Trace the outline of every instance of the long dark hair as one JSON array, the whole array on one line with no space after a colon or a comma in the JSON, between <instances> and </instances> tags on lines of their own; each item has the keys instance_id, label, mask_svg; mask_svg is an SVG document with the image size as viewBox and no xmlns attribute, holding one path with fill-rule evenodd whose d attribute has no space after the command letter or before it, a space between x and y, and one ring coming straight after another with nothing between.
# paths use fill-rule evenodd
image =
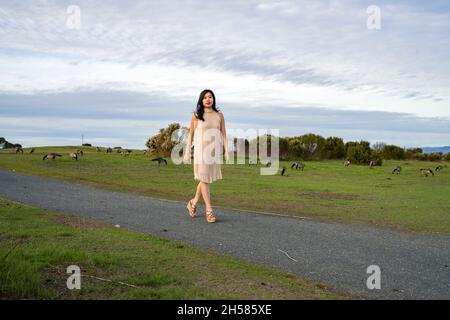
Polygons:
<instances>
[{"instance_id":1,"label":"long dark hair","mask_svg":"<svg viewBox=\"0 0 450 320\"><path fill-rule=\"evenodd\" d=\"M209 89L206 89L201 92L198 100L195 115L196 113L197 118L203 121L204 121L203 114L204 116L204 112L203 99L204 97L208 92L212 94L213 100L213 102L212 109L217 112L219 111L216 107L216 99L213 91Z\"/></svg>"}]
</instances>

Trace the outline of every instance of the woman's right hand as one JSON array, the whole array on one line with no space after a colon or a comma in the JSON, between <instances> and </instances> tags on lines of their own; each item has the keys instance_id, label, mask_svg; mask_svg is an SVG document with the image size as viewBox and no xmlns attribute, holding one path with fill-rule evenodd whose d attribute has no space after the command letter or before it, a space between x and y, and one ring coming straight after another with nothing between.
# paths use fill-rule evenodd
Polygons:
<instances>
[{"instance_id":1,"label":"woman's right hand","mask_svg":"<svg viewBox=\"0 0 450 320\"><path fill-rule=\"evenodd\" d=\"M224 153L224 157L225 163L228 162L229 158L229 155L227 149Z\"/></svg>"}]
</instances>

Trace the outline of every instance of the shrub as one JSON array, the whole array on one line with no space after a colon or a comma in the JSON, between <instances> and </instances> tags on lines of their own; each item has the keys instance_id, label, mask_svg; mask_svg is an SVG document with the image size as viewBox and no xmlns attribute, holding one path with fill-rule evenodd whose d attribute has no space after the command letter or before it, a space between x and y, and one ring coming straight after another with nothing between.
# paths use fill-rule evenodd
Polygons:
<instances>
[{"instance_id":1,"label":"shrub","mask_svg":"<svg viewBox=\"0 0 450 320\"><path fill-rule=\"evenodd\" d=\"M431 161L441 161L442 157L442 153L441 152L435 153L437 152L433 152L428 154L428 160Z\"/></svg>"},{"instance_id":2,"label":"shrub","mask_svg":"<svg viewBox=\"0 0 450 320\"><path fill-rule=\"evenodd\" d=\"M3 137L0 137L0 144L1 148L6 149L12 148L16 148L18 147L22 148L22 145L20 144L14 144L8 141Z\"/></svg>"},{"instance_id":3,"label":"shrub","mask_svg":"<svg viewBox=\"0 0 450 320\"><path fill-rule=\"evenodd\" d=\"M288 138L287 142L289 158L294 159L311 160L315 159L319 159L322 157L321 152L324 146L325 140L322 136L310 133L304 135Z\"/></svg>"},{"instance_id":4,"label":"shrub","mask_svg":"<svg viewBox=\"0 0 450 320\"><path fill-rule=\"evenodd\" d=\"M320 154L322 159L342 159L345 155L345 146L342 138L336 137L329 137L324 140L324 141L321 147Z\"/></svg>"},{"instance_id":5,"label":"shrub","mask_svg":"<svg viewBox=\"0 0 450 320\"><path fill-rule=\"evenodd\" d=\"M382 148L381 153L382 157L385 159L404 160L405 158L405 150L397 146L393 145L386 145Z\"/></svg>"},{"instance_id":6,"label":"shrub","mask_svg":"<svg viewBox=\"0 0 450 320\"><path fill-rule=\"evenodd\" d=\"M352 163L357 164L362 164L367 165L372 160L372 151L370 148L370 144L368 141L364 141L356 142L350 141L352 142L347 142L345 146L347 159Z\"/></svg>"},{"instance_id":7,"label":"shrub","mask_svg":"<svg viewBox=\"0 0 450 320\"><path fill-rule=\"evenodd\" d=\"M407 149L405 153L405 158L407 159L416 160L420 160L421 155L423 154L423 150L420 148L410 148L412 149Z\"/></svg>"},{"instance_id":8,"label":"shrub","mask_svg":"<svg viewBox=\"0 0 450 320\"><path fill-rule=\"evenodd\" d=\"M162 128L158 134L151 137L147 140L146 145L150 153L155 154L162 156L171 156L172 148L183 141L185 137L179 137L178 140L172 140L172 134L177 130L181 128L180 124L176 123L171 123L166 128ZM184 128L184 133L188 133L188 128Z\"/></svg>"},{"instance_id":9,"label":"shrub","mask_svg":"<svg viewBox=\"0 0 450 320\"><path fill-rule=\"evenodd\" d=\"M416 154L417 157L416 160L427 161L428 161L428 154Z\"/></svg>"}]
</instances>

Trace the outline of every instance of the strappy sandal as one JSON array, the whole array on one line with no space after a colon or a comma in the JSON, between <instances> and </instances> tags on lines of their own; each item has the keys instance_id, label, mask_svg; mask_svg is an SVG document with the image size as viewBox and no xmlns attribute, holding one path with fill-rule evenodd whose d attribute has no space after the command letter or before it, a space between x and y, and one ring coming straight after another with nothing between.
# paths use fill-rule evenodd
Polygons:
<instances>
[{"instance_id":1,"label":"strappy sandal","mask_svg":"<svg viewBox=\"0 0 450 320\"><path fill-rule=\"evenodd\" d=\"M213 212L212 208L211 210L207 210L206 213L206 219L208 223L214 223L216 222L216 218L213 213Z\"/></svg>"},{"instance_id":2,"label":"strappy sandal","mask_svg":"<svg viewBox=\"0 0 450 320\"><path fill-rule=\"evenodd\" d=\"M192 198L187 204L187 206L186 206L188 210L189 214L192 217L190 218L194 218L196 215L196 211L197 205L194 205L192 201Z\"/></svg>"}]
</instances>

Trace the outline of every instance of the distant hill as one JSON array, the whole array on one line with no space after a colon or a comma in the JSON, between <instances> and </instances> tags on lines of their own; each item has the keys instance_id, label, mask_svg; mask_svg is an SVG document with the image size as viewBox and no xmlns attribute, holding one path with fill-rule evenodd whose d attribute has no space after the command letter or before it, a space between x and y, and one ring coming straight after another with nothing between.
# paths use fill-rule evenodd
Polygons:
<instances>
[{"instance_id":1,"label":"distant hill","mask_svg":"<svg viewBox=\"0 0 450 320\"><path fill-rule=\"evenodd\" d=\"M423 147L423 153L439 152L443 152L441 153L445 154L449 152L450 152L450 146L445 146L441 147Z\"/></svg>"}]
</instances>

